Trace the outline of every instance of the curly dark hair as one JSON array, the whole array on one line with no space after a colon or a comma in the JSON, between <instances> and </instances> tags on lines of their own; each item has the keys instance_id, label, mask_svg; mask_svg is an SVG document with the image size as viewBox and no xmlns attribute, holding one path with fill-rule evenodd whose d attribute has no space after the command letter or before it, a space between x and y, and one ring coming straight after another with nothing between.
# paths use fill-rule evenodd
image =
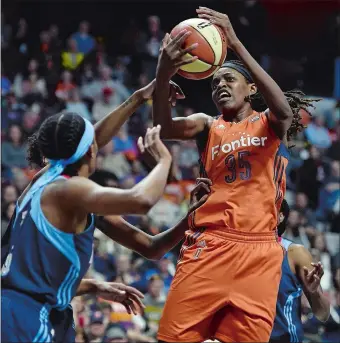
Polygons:
<instances>
[{"instance_id":1,"label":"curly dark hair","mask_svg":"<svg viewBox=\"0 0 340 343\"><path fill-rule=\"evenodd\" d=\"M47 118L40 127L32 136L28 138L28 155L27 159L31 166L36 165L42 167L46 165L46 159L57 160L70 158L75 152L85 130L85 123L82 117L73 113L63 112ZM79 168L84 161L80 160L73 164L66 167L64 173L71 176L77 175Z\"/></svg>"},{"instance_id":2,"label":"curly dark hair","mask_svg":"<svg viewBox=\"0 0 340 343\"><path fill-rule=\"evenodd\" d=\"M304 93L301 90L296 89L284 92L284 93L293 113L293 120L291 125L287 132L287 139L288 141L298 133L304 129L304 126L301 122L302 116L301 118L300 109L305 110L311 117L312 115L310 109L315 107L312 103L320 101L323 99L314 99L306 98ZM247 96L245 100L249 102L254 111L260 112L264 111L267 107L265 100L260 92L258 92L252 95ZM238 60L233 60L231 61L227 61L245 68L244 64ZM245 78L247 83L251 82Z\"/></svg>"}]
</instances>

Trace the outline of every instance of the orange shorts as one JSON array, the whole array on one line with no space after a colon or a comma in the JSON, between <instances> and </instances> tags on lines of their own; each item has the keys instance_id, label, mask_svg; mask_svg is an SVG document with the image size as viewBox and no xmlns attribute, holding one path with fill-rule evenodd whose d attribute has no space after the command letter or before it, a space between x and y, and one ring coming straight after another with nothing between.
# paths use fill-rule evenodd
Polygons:
<instances>
[{"instance_id":1,"label":"orange shorts","mask_svg":"<svg viewBox=\"0 0 340 343\"><path fill-rule=\"evenodd\" d=\"M284 251L278 242L274 233L260 234L252 234L229 230L210 230L188 231L180 255L175 276L170 289L159 326L158 339L167 342L201 342L207 339L214 338L223 342L268 342L274 319Z\"/></svg>"}]
</instances>

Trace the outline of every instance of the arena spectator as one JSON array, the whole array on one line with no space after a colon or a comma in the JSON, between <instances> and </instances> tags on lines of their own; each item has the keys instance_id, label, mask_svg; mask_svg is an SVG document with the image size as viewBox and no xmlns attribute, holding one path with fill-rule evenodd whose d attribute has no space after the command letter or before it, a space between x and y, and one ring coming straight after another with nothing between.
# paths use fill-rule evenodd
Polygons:
<instances>
[{"instance_id":1,"label":"arena spectator","mask_svg":"<svg viewBox=\"0 0 340 343\"><path fill-rule=\"evenodd\" d=\"M137 273L133 271L131 263L131 256L126 254L122 254L117 256L116 265L117 269L117 273L116 282L122 282L126 284L131 284L140 277Z\"/></svg>"},{"instance_id":2,"label":"arena spectator","mask_svg":"<svg viewBox=\"0 0 340 343\"><path fill-rule=\"evenodd\" d=\"M150 279L148 285L148 291L145 296L144 301L145 306L144 313L145 318L146 316L147 322L149 327L148 334L155 337L157 333L159 321L161 317L163 307L166 299L164 287L164 283L160 276L156 275L152 275Z\"/></svg>"},{"instance_id":3,"label":"arena spectator","mask_svg":"<svg viewBox=\"0 0 340 343\"><path fill-rule=\"evenodd\" d=\"M302 225L302 216L298 211L294 210L293 209L290 213L287 223L287 227L285 232L284 237L290 240L295 242L297 244L301 244L308 248L310 244L306 233L305 230Z\"/></svg>"},{"instance_id":4,"label":"arena spectator","mask_svg":"<svg viewBox=\"0 0 340 343\"><path fill-rule=\"evenodd\" d=\"M129 343L127 334L125 330L119 326L115 325L112 325L107 328L104 339L103 343L113 343L117 342L122 343Z\"/></svg>"},{"instance_id":5,"label":"arena spectator","mask_svg":"<svg viewBox=\"0 0 340 343\"><path fill-rule=\"evenodd\" d=\"M71 72L67 71L64 71L61 75L61 80L58 82L55 93L58 98L62 100L66 101L70 98L70 93L75 87L76 89L76 85L73 80L73 76Z\"/></svg>"},{"instance_id":6,"label":"arena spectator","mask_svg":"<svg viewBox=\"0 0 340 343\"><path fill-rule=\"evenodd\" d=\"M160 47L161 42L164 36L164 33L161 29L161 25L159 16L149 16L147 20L148 24L148 31L141 34L137 40L137 50L139 54L143 57L143 70L145 71L149 78L153 78L156 68L158 56L158 52Z\"/></svg>"},{"instance_id":7,"label":"arena spectator","mask_svg":"<svg viewBox=\"0 0 340 343\"><path fill-rule=\"evenodd\" d=\"M7 205L13 202L16 202L18 198L18 191L12 184L8 184L2 187L2 203L3 205Z\"/></svg>"},{"instance_id":8,"label":"arena spectator","mask_svg":"<svg viewBox=\"0 0 340 343\"><path fill-rule=\"evenodd\" d=\"M9 202L11 203L3 204L2 208L1 225L1 236L2 238L5 232L10 221L10 220L14 213L16 204L15 202Z\"/></svg>"},{"instance_id":9,"label":"arena spectator","mask_svg":"<svg viewBox=\"0 0 340 343\"><path fill-rule=\"evenodd\" d=\"M18 22L16 32L14 35L14 42L13 42L15 46L18 50L21 55L26 55L29 53L28 40L28 26L27 22L24 18L20 18Z\"/></svg>"},{"instance_id":10,"label":"arena spectator","mask_svg":"<svg viewBox=\"0 0 340 343\"><path fill-rule=\"evenodd\" d=\"M95 45L95 41L93 37L89 34L90 29L90 25L87 21L83 21L79 24L79 28L78 32L74 33L71 38L75 40L76 41L79 52L84 53L82 54L87 54L92 50L94 49Z\"/></svg>"},{"instance_id":11,"label":"arena spectator","mask_svg":"<svg viewBox=\"0 0 340 343\"><path fill-rule=\"evenodd\" d=\"M61 55L62 67L66 69L73 70L74 70L80 66L84 59L84 53L78 51L77 42L76 40L72 38L68 40L67 45L67 50L61 53Z\"/></svg>"},{"instance_id":12,"label":"arena spectator","mask_svg":"<svg viewBox=\"0 0 340 343\"><path fill-rule=\"evenodd\" d=\"M90 318L89 327L87 334L89 338L90 342L96 343L97 342L102 342L104 337L105 331L104 318L103 314L99 311L95 311L91 316Z\"/></svg>"},{"instance_id":13,"label":"arena spectator","mask_svg":"<svg viewBox=\"0 0 340 343\"><path fill-rule=\"evenodd\" d=\"M6 49L9 45L11 40L12 34L12 27L6 22L6 18L4 13L2 11L1 16L1 47L2 49Z\"/></svg>"},{"instance_id":14,"label":"arena spectator","mask_svg":"<svg viewBox=\"0 0 340 343\"><path fill-rule=\"evenodd\" d=\"M23 132L21 127L17 125L12 125L8 130L8 136L6 141L2 143L2 160L1 162L4 167L9 169L14 167L23 168L28 167L28 163L26 159L27 147L24 139Z\"/></svg>"},{"instance_id":15,"label":"arena spectator","mask_svg":"<svg viewBox=\"0 0 340 343\"><path fill-rule=\"evenodd\" d=\"M113 143L114 147L113 152L117 153L122 153L130 160L134 160L137 156L138 153L137 148L134 141L127 131L127 127L125 124L119 131L114 139L113 138Z\"/></svg>"},{"instance_id":16,"label":"arena spectator","mask_svg":"<svg viewBox=\"0 0 340 343\"><path fill-rule=\"evenodd\" d=\"M316 217L314 212L309 208L308 203L308 199L305 193L300 192L296 194L295 200L295 204L294 208L301 214L302 218L307 220L302 224L305 225L310 225L315 226L316 224Z\"/></svg>"},{"instance_id":17,"label":"arena spectator","mask_svg":"<svg viewBox=\"0 0 340 343\"><path fill-rule=\"evenodd\" d=\"M119 106L118 100L113 98L115 97L114 90L111 88L107 87L102 89L102 96L96 101L94 103L92 111L93 113L93 117L95 121L99 121L103 118L114 109L118 106Z\"/></svg>"},{"instance_id":18,"label":"arena spectator","mask_svg":"<svg viewBox=\"0 0 340 343\"><path fill-rule=\"evenodd\" d=\"M128 98L130 94L125 86L121 83L112 79L112 71L111 67L103 65L99 67L99 78L96 78L90 82L83 85L81 91L83 96L90 99L94 100L98 99L101 94L102 94L103 90L107 88L111 89L115 96L111 100L111 104L116 107Z\"/></svg>"},{"instance_id":19,"label":"arena spectator","mask_svg":"<svg viewBox=\"0 0 340 343\"><path fill-rule=\"evenodd\" d=\"M73 88L69 93L69 97L66 102L66 109L71 112L76 113L80 115L90 121L92 121L92 118L87 106L80 98L79 92L77 88Z\"/></svg>"},{"instance_id":20,"label":"arena spectator","mask_svg":"<svg viewBox=\"0 0 340 343\"><path fill-rule=\"evenodd\" d=\"M319 200L319 206L317 210L316 214L319 220L327 220L328 217L334 215L333 211L334 207L340 198L340 161L332 161L330 168L330 176L325 179L323 186L320 191Z\"/></svg>"},{"instance_id":21,"label":"arena spectator","mask_svg":"<svg viewBox=\"0 0 340 343\"><path fill-rule=\"evenodd\" d=\"M314 117L312 121L308 126L305 131L305 135L306 135L308 141L316 147L318 148L325 149L329 148L331 145L331 139L330 135L328 131L324 126L324 119L322 115L318 115Z\"/></svg>"},{"instance_id":22,"label":"arena spectator","mask_svg":"<svg viewBox=\"0 0 340 343\"><path fill-rule=\"evenodd\" d=\"M115 279L116 275L116 266L114 257L110 254L105 251L101 251L99 248L100 242L97 238L94 239L93 260L93 267L97 273L98 273L102 274L104 279L107 281L112 281Z\"/></svg>"},{"instance_id":23,"label":"arena spectator","mask_svg":"<svg viewBox=\"0 0 340 343\"><path fill-rule=\"evenodd\" d=\"M1 81L1 95L4 96L8 94L11 88L11 84L10 80L6 77L4 72L2 70Z\"/></svg>"},{"instance_id":24,"label":"arena spectator","mask_svg":"<svg viewBox=\"0 0 340 343\"><path fill-rule=\"evenodd\" d=\"M7 95L5 99L3 97L3 105L1 117L2 128L4 131L4 129L8 130L9 126L13 124L19 124L22 122L22 118L23 114L27 107L27 105L23 103L16 97L15 93L11 91Z\"/></svg>"},{"instance_id":25,"label":"arena spectator","mask_svg":"<svg viewBox=\"0 0 340 343\"><path fill-rule=\"evenodd\" d=\"M102 170L112 173L115 177L119 179L123 179L127 175L131 174L131 166L128 162L124 154L120 152L114 151L114 144L113 140L107 144L101 151L103 155Z\"/></svg>"}]
</instances>

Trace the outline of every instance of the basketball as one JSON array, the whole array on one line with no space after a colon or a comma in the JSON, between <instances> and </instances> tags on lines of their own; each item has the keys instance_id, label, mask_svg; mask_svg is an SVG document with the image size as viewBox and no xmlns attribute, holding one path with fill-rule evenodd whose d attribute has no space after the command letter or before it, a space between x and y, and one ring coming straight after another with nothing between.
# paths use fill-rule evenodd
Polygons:
<instances>
[{"instance_id":1,"label":"basketball","mask_svg":"<svg viewBox=\"0 0 340 343\"><path fill-rule=\"evenodd\" d=\"M171 32L171 38L173 38L181 31L185 29L191 32L191 35L187 37L182 48L186 48L197 42L199 46L182 58L186 58L194 56L198 56L198 59L191 63L180 67L178 74L185 78L189 79L198 80L207 78L214 74L218 70L225 60L227 53L227 43L226 38L222 30L217 26L205 19L197 18L192 18L179 23Z\"/></svg>"}]
</instances>

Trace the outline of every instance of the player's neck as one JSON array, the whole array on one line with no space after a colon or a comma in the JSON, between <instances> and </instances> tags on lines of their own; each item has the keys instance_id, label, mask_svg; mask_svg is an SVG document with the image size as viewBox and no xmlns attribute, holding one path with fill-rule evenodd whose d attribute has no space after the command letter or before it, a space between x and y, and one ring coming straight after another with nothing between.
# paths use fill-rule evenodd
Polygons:
<instances>
[{"instance_id":1,"label":"player's neck","mask_svg":"<svg viewBox=\"0 0 340 343\"><path fill-rule=\"evenodd\" d=\"M233 122L237 123L243 121L243 120L253 114L253 109L249 106L246 107L241 109L236 112L234 113L236 114L231 114L229 110L228 113L225 113L222 109L222 113L223 117L226 121Z\"/></svg>"}]
</instances>

